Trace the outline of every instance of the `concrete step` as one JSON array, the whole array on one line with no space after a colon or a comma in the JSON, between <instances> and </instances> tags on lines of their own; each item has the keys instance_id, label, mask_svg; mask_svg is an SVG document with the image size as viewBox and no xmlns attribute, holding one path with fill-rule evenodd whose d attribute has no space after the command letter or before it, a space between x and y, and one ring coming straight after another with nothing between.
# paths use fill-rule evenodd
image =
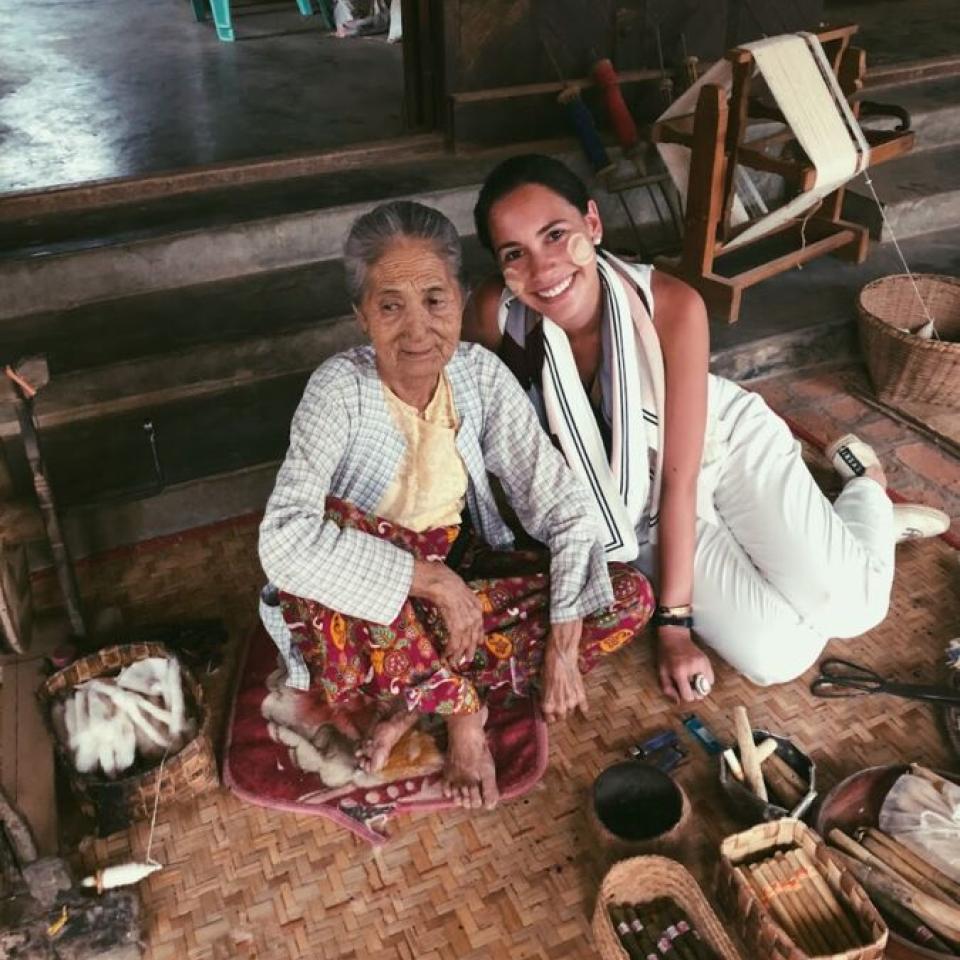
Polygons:
<instances>
[{"instance_id":1,"label":"concrete step","mask_svg":"<svg viewBox=\"0 0 960 960\"><path fill-rule=\"evenodd\" d=\"M441 209L465 236L473 233L472 209L478 187L494 160L445 157L437 160L330 172L283 182L263 183L120 206L0 223L0 323L23 315L56 313L80 306L279 271L338 259L349 225L375 203L394 198L420 199Z\"/></svg>"},{"instance_id":2,"label":"concrete step","mask_svg":"<svg viewBox=\"0 0 960 960\"><path fill-rule=\"evenodd\" d=\"M449 157L417 163L341 171L280 183L257 184L123 206L8 222L0 221L0 325L25 315L58 313L82 306L301 267L338 259L350 224L375 203L394 198L416 199L436 207L448 216L464 238L474 235L472 212L482 178L508 150L474 158ZM635 221L650 227L659 223L658 212L649 190L631 190L623 196ZM597 197L607 226L614 230L627 225L627 216L617 197ZM590 177L580 154L557 154L586 177Z\"/></svg>"},{"instance_id":3,"label":"concrete step","mask_svg":"<svg viewBox=\"0 0 960 960\"><path fill-rule=\"evenodd\" d=\"M850 185L845 202L845 214L870 228L871 236L888 242L894 235L899 240L947 229L960 223L960 144L951 144L933 149L910 154L872 169L870 175L886 216L885 224L865 181L860 177Z\"/></svg>"},{"instance_id":4,"label":"concrete step","mask_svg":"<svg viewBox=\"0 0 960 960\"><path fill-rule=\"evenodd\" d=\"M339 320L350 312L340 259L330 259L295 267L260 272L213 282L179 287L12 318L0 322L0 361L42 352L47 356L53 377L95 367L154 357L167 353L183 353L212 344L222 349L226 358L244 340L288 334ZM492 260L473 237L464 241L464 264L469 276L478 279L492 270Z\"/></svg>"},{"instance_id":5,"label":"concrete step","mask_svg":"<svg viewBox=\"0 0 960 960\"><path fill-rule=\"evenodd\" d=\"M882 103L896 104L910 112L911 126L916 136L914 153L960 142L960 75L890 86L868 88L864 95L864 99ZM865 118L863 123L867 126L891 129L894 122L882 122Z\"/></svg>"}]
</instances>

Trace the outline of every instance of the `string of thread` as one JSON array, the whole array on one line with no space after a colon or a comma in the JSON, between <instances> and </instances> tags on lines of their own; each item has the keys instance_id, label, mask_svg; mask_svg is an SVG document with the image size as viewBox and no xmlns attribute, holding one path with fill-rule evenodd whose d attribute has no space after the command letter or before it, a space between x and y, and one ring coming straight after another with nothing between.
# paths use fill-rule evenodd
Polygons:
<instances>
[{"instance_id":1,"label":"string of thread","mask_svg":"<svg viewBox=\"0 0 960 960\"><path fill-rule=\"evenodd\" d=\"M817 202L806 214L801 221L801 252L805 249L806 243L806 229L808 222L813 215L819 210L823 203L823 198L820 198ZM796 269L803 270L803 264L798 262Z\"/></svg>"},{"instance_id":2,"label":"string of thread","mask_svg":"<svg viewBox=\"0 0 960 960\"><path fill-rule=\"evenodd\" d=\"M935 321L928 310L915 278L914 274L908 265L899 243L883 208L868 172L864 169L862 176L880 213L882 221L887 229L904 270L909 278L916 296L920 304L925 319L931 328L933 337L938 340L940 339L936 327Z\"/></svg>"},{"instance_id":3,"label":"string of thread","mask_svg":"<svg viewBox=\"0 0 960 960\"><path fill-rule=\"evenodd\" d=\"M155 798L151 820L145 857L146 863L162 866L159 862L151 856L152 845L154 836L163 779L164 767L164 763L167 758L169 750L165 750L160 762L158 770L158 775Z\"/></svg>"}]
</instances>

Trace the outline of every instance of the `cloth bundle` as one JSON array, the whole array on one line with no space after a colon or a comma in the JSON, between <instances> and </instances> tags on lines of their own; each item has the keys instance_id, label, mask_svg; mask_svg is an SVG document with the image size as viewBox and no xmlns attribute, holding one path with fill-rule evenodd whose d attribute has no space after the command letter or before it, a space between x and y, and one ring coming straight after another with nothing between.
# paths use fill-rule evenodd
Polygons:
<instances>
[{"instance_id":1,"label":"cloth bundle","mask_svg":"<svg viewBox=\"0 0 960 960\"><path fill-rule=\"evenodd\" d=\"M879 816L880 829L912 849L954 880L960 883L960 786L938 778L939 783L908 773L898 779L885 798Z\"/></svg>"},{"instance_id":2,"label":"cloth bundle","mask_svg":"<svg viewBox=\"0 0 960 960\"><path fill-rule=\"evenodd\" d=\"M67 750L77 771L114 779L140 760L151 762L175 753L196 734L196 721L187 715L179 663L173 658L153 657L126 666L115 678L100 678L78 685L66 699L52 707L52 721L58 737Z\"/></svg>"},{"instance_id":3,"label":"cloth bundle","mask_svg":"<svg viewBox=\"0 0 960 960\"><path fill-rule=\"evenodd\" d=\"M399 0L363 0L336 0L333 13L337 36L342 37L350 37L388 32L388 42L396 42L402 39L401 4Z\"/></svg>"}]
</instances>

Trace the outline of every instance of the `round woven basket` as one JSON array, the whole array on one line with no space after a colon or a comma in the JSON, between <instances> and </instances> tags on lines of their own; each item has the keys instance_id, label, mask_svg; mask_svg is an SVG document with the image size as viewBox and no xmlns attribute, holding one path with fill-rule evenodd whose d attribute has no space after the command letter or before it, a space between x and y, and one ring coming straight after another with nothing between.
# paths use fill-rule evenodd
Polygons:
<instances>
[{"instance_id":1,"label":"round woven basket","mask_svg":"<svg viewBox=\"0 0 960 960\"><path fill-rule=\"evenodd\" d=\"M866 285L861 291L858 302L860 340L872 381L879 398L884 401L908 401L960 407L960 280L952 277L926 274L914 275L914 280L929 314L933 319L940 339L923 339L912 333L925 323L926 317L909 274L882 277Z\"/></svg>"},{"instance_id":2,"label":"round woven basket","mask_svg":"<svg viewBox=\"0 0 960 960\"><path fill-rule=\"evenodd\" d=\"M73 767L64 745L54 736L57 752L82 811L96 821L99 835L105 836L124 828L133 820L150 818L159 792L159 804L194 797L219 783L216 760L210 734L211 717L205 706L202 687L188 670L181 665L181 675L186 705L197 720L198 734L160 765L114 780L78 773ZM94 678L116 675L123 668L137 661L152 657L173 658L173 654L161 644L144 643L104 648L96 653L76 661L48 678L38 693L45 705L48 725L52 701L78 685Z\"/></svg>"},{"instance_id":3,"label":"round woven basket","mask_svg":"<svg viewBox=\"0 0 960 960\"><path fill-rule=\"evenodd\" d=\"M601 886L593 917L593 928L596 947L603 960L630 960L629 955L621 944L610 918L608 905L620 903L641 904L662 898L669 898L683 908L693 925L704 940L722 960L740 960L740 956L694 878L679 862L668 858L650 855L631 858L615 864L606 875Z\"/></svg>"}]
</instances>

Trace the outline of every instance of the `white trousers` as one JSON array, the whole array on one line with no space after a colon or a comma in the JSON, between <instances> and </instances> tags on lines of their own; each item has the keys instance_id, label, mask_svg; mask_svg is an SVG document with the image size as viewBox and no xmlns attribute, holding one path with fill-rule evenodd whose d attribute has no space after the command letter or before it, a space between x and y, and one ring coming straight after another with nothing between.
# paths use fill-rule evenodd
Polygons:
<instances>
[{"instance_id":1,"label":"white trousers","mask_svg":"<svg viewBox=\"0 0 960 960\"><path fill-rule=\"evenodd\" d=\"M717 417L717 437L726 448L713 495L719 522L697 521L693 600L696 634L739 672L761 685L785 682L804 672L816 659L830 638L850 638L870 629L886 617L893 580L895 546L892 504L881 486L868 478L851 479L833 505L820 491L802 459L800 444L759 395L748 393L729 381L714 380L710 404ZM645 543L636 565L656 581L655 547Z\"/></svg>"}]
</instances>

